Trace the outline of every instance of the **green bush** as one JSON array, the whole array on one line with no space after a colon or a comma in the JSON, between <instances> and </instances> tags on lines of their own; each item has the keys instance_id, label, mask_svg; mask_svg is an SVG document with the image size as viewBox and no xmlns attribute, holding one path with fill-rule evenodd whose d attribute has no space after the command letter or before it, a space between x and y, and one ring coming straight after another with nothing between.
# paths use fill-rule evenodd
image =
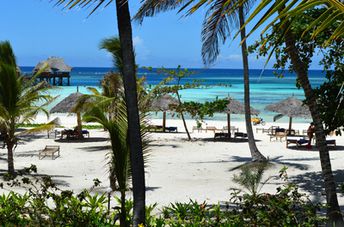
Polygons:
<instances>
[{"instance_id":1,"label":"green bush","mask_svg":"<svg viewBox=\"0 0 344 227\"><path fill-rule=\"evenodd\" d=\"M158 227L163 226L314 226L324 224L326 220L316 214L321 205L312 203L305 195L298 192L298 188L292 184L287 183L278 188L276 194L259 193L249 194L242 194L237 190L233 190L230 200L225 204L208 205L205 202L201 203L191 200L187 203L174 203L162 208L158 214L153 215L153 211L157 208L155 204L146 208L146 226ZM13 192L0 196L0 226L119 226L120 208L121 200L115 197L116 205L108 210L108 195L93 193L85 190L77 195L71 191L58 189L52 180L48 177L33 180L22 176L37 169L34 165L24 170L22 175L3 184L0 187L9 186L9 187L25 185L30 190L23 195ZM131 223L133 215L133 203L130 199L125 202L126 212L126 223ZM100 185L99 180L95 180L95 187Z\"/></svg>"}]
</instances>

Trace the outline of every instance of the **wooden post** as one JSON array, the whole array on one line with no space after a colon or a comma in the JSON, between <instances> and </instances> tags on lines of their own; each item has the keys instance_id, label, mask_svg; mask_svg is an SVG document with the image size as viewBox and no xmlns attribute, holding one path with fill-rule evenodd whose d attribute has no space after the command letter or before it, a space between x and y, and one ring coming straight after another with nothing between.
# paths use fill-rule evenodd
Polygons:
<instances>
[{"instance_id":1,"label":"wooden post","mask_svg":"<svg viewBox=\"0 0 344 227\"><path fill-rule=\"evenodd\" d=\"M163 123L162 128L163 126L163 132L165 132L166 124L166 111L164 111L163 114Z\"/></svg>"},{"instance_id":2,"label":"wooden post","mask_svg":"<svg viewBox=\"0 0 344 227\"><path fill-rule=\"evenodd\" d=\"M228 133L229 137L230 135L230 126L231 128L230 123L230 114L231 113L227 112L227 121Z\"/></svg>"},{"instance_id":3,"label":"wooden post","mask_svg":"<svg viewBox=\"0 0 344 227\"><path fill-rule=\"evenodd\" d=\"M292 117L289 117L289 133L287 134L291 134L292 124Z\"/></svg>"}]
</instances>

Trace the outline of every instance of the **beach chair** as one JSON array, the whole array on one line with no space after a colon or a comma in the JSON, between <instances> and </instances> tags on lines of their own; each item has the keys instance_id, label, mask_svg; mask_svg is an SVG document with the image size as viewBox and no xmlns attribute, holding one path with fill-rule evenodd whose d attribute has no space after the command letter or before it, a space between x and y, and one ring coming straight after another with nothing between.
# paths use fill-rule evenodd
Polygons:
<instances>
[{"instance_id":1,"label":"beach chair","mask_svg":"<svg viewBox=\"0 0 344 227\"><path fill-rule=\"evenodd\" d=\"M88 130L82 130L82 134L83 136L86 135L89 139L90 135L90 134Z\"/></svg>"},{"instance_id":2,"label":"beach chair","mask_svg":"<svg viewBox=\"0 0 344 227\"><path fill-rule=\"evenodd\" d=\"M231 135L231 134L227 132L228 133L224 132L215 132L214 137L214 141L216 141L218 139L230 139Z\"/></svg>"},{"instance_id":3,"label":"beach chair","mask_svg":"<svg viewBox=\"0 0 344 227\"><path fill-rule=\"evenodd\" d=\"M178 132L177 127L165 127L165 131L172 132Z\"/></svg>"},{"instance_id":4,"label":"beach chair","mask_svg":"<svg viewBox=\"0 0 344 227\"><path fill-rule=\"evenodd\" d=\"M270 141L275 138L276 140L274 141L280 140L281 143L283 141L281 140L287 136L286 130L283 128L276 128L275 131L275 133L270 135Z\"/></svg>"},{"instance_id":5,"label":"beach chair","mask_svg":"<svg viewBox=\"0 0 344 227\"><path fill-rule=\"evenodd\" d=\"M294 144L298 147L300 147L304 145L307 145L309 140L303 138L297 137L287 137L286 140L286 148L290 147L289 146L289 144Z\"/></svg>"},{"instance_id":6,"label":"beach chair","mask_svg":"<svg viewBox=\"0 0 344 227\"><path fill-rule=\"evenodd\" d=\"M209 131L213 131L215 133L217 131L222 131L218 129L214 126L206 126L206 133L209 129Z\"/></svg>"},{"instance_id":7,"label":"beach chair","mask_svg":"<svg viewBox=\"0 0 344 227\"><path fill-rule=\"evenodd\" d=\"M43 159L46 156L51 156L53 160L60 156L60 146L56 145L47 145L43 150L39 151L39 159Z\"/></svg>"},{"instance_id":8,"label":"beach chair","mask_svg":"<svg viewBox=\"0 0 344 227\"><path fill-rule=\"evenodd\" d=\"M149 132L155 131L153 132L162 131L163 127L164 126L158 125L148 125L147 129L148 129Z\"/></svg>"},{"instance_id":9,"label":"beach chair","mask_svg":"<svg viewBox=\"0 0 344 227\"><path fill-rule=\"evenodd\" d=\"M192 128L192 132L196 131L197 129L198 132L202 132L202 130L206 130L201 127L193 126Z\"/></svg>"},{"instance_id":10,"label":"beach chair","mask_svg":"<svg viewBox=\"0 0 344 227\"><path fill-rule=\"evenodd\" d=\"M247 133L239 132L235 132L234 134L234 138L240 138L238 137L243 138L247 138L247 136L248 138Z\"/></svg>"}]
</instances>

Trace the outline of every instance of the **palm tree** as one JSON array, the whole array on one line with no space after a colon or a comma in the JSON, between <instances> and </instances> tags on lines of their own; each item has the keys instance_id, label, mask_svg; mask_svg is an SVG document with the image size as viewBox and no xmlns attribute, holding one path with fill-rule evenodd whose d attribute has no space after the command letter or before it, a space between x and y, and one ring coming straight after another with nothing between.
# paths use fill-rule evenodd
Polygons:
<instances>
[{"instance_id":1,"label":"palm tree","mask_svg":"<svg viewBox=\"0 0 344 227\"><path fill-rule=\"evenodd\" d=\"M18 134L15 132L18 124L27 123L34 118L39 111L44 111L48 116L48 112L43 108L52 101L52 97L44 93L48 88L48 87L45 81L34 85L35 77L27 81L18 73L17 68L16 61L10 42L6 41L4 42L0 42L0 122L1 132L4 137L4 141L7 147L8 157L8 173L14 177L15 173L13 153L18 140ZM51 124L40 128L42 130L52 126Z\"/></svg>"},{"instance_id":2,"label":"palm tree","mask_svg":"<svg viewBox=\"0 0 344 227\"><path fill-rule=\"evenodd\" d=\"M136 73L134 50L133 51L132 33L131 20L129 8L129 2L126 0L116 0L117 25L118 29L121 49L120 53L123 63L123 67L121 71L123 79L127 109L127 114L129 135L128 138L130 149L130 157L133 168L132 169L133 190L134 210L133 225L137 226L145 223L145 181L143 157L141 136L140 131L140 123L137 96ZM108 6L107 5L113 2L113 0L56 0L56 4L59 5L63 4L70 9L76 6L85 7L94 4L95 6L91 12L91 14L102 5Z\"/></svg>"},{"instance_id":3,"label":"palm tree","mask_svg":"<svg viewBox=\"0 0 344 227\"><path fill-rule=\"evenodd\" d=\"M231 28L237 27L239 18L239 23L240 27L245 24L245 15L251 7L253 1L243 0L238 0L234 1L230 0L216 0L212 1L200 1L187 11L187 16L193 13L205 4L210 4L203 24L202 33L202 55L204 63L208 65L214 62L219 54L219 42L225 42L226 38L230 36L232 31ZM251 120L250 105L249 71L247 46L245 41L246 35L245 30L241 29L241 39L243 43L242 48L244 87L245 116L246 128L248 136L249 147L253 161L266 161L266 159L259 151L256 145L252 128ZM151 0L145 0L134 18L140 22L142 22L144 17L153 16L160 12L181 7L180 11L187 7L195 0L183 1L177 0L173 1Z\"/></svg>"},{"instance_id":4,"label":"palm tree","mask_svg":"<svg viewBox=\"0 0 344 227\"><path fill-rule=\"evenodd\" d=\"M116 100L115 98L103 96L95 90L92 90L93 94L91 95L85 95L85 99L92 99L92 102L85 104L84 109L87 109L82 119L86 122L96 122L102 125L106 129L109 134L111 143L111 152L109 152L109 172L111 188L115 191L119 191L121 196L121 205L120 222L121 226L130 226L126 219L126 192L129 188L129 181L131 178L132 167L130 161L130 150L128 138L128 124L126 116L126 107L124 99ZM143 150L146 151L148 147L149 142L146 138L146 131L144 127L142 127L141 136L143 139ZM114 106L116 110L116 115L107 115L107 113L113 109ZM144 118L142 118L142 123L144 122ZM111 109L108 109L110 105Z\"/></svg>"},{"instance_id":5,"label":"palm tree","mask_svg":"<svg viewBox=\"0 0 344 227\"><path fill-rule=\"evenodd\" d=\"M263 24L268 20L273 20L263 29L263 33L273 26L274 26L277 21L281 21L280 25L282 30L284 26L285 27L284 23L293 18L300 15L304 12L308 10L316 7L320 7L325 9L323 13L310 24L304 32L304 34L312 31L312 38L316 39L319 34L327 28L333 24L338 23L338 27L334 31L329 31L332 35L328 39L323 42L325 46L329 44L336 39L343 38L344 34L344 0L314 0L312 1L308 0L298 1L282 0L275 3L275 0L265 0L260 2L260 3L252 13L248 19L246 23L248 23L260 13L265 9L267 13L263 14L263 15L254 27L250 32L249 35L258 29ZM283 10L281 10L281 6L285 6Z\"/></svg>"},{"instance_id":6,"label":"palm tree","mask_svg":"<svg viewBox=\"0 0 344 227\"><path fill-rule=\"evenodd\" d=\"M325 41L324 45L326 45L335 39L344 35L344 25L343 18L344 6L343 2L333 0L303 1L298 5L299 2L286 0L280 1L265 0L260 3L247 21L252 20L257 14L263 11L263 9L268 8L259 21L249 34L250 34L260 26L268 19L273 17L275 12L279 15L262 31L264 32L271 26L275 26L275 23L279 21L279 26L277 30L282 34L285 45L294 70L305 93L306 101L309 107L316 130L316 141L319 152L321 166L325 184L326 200L328 205L327 214L330 226L334 223L339 226L344 226L343 219L338 202L336 191L336 186L332 171L331 163L328 148L326 144L326 136L320 116L317 101L308 78L308 67L304 65L296 45L295 37L291 29L291 22L293 18L306 10L319 6L327 8L324 12L308 26L305 32L314 29L312 37L316 38L318 34L326 29L327 27L332 26L332 22L337 21L339 25L333 32L329 39Z\"/></svg>"}]
</instances>

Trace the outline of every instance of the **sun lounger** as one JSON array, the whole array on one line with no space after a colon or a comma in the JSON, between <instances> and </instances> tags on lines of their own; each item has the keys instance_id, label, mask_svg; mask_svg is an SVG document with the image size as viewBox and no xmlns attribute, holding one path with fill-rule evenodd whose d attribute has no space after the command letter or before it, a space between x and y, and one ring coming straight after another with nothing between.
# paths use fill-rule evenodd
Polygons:
<instances>
[{"instance_id":1,"label":"sun lounger","mask_svg":"<svg viewBox=\"0 0 344 227\"><path fill-rule=\"evenodd\" d=\"M336 147L336 140L334 139L326 139L326 143L329 147L329 145L334 145L332 146Z\"/></svg>"},{"instance_id":2,"label":"sun lounger","mask_svg":"<svg viewBox=\"0 0 344 227\"><path fill-rule=\"evenodd\" d=\"M202 130L206 130L201 127L193 126L192 128L192 132L196 131L197 129L198 132L202 132Z\"/></svg>"},{"instance_id":3,"label":"sun lounger","mask_svg":"<svg viewBox=\"0 0 344 227\"><path fill-rule=\"evenodd\" d=\"M231 134L230 133L220 132L216 132L214 135L214 140L219 139L217 138L223 139L224 138L229 139Z\"/></svg>"},{"instance_id":4,"label":"sun lounger","mask_svg":"<svg viewBox=\"0 0 344 227\"><path fill-rule=\"evenodd\" d=\"M209 129L209 131L213 131L215 134L215 131L219 130L214 126L206 126L206 133Z\"/></svg>"},{"instance_id":5,"label":"sun lounger","mask_svg":"<svg viewBox=\"0 0 344 227\"><path fill-rule=\"evenodd\" d=\"M239 128L237 128L234 126L230 126L230 131L233 135L235 132L239 132ZM224 126L222 130L222 132L228 132L228 126Z\"/></svg>"},{"instance_id":6,"label":"sun lounger","mask_svg":"<svg viewBox=\"0 0 344 227\"><path fill-rule=\"evenodd\" d=\"M234 134L234 138L239 138L237 137L243 138L247 138L247 133L239 132L235 132Z\"/></svg>"},{"instance_id":7,"label":"sun lounger","mask_svg":"<svg viewBox=\"0 0 344 227\"><path fill-rule=\"evenodd\" d=\"M54 145L47 145L43 150L39 151L39 159L43 159L46 156L51 156L53 161L53 159L55 159L60 156L60 146Z\"/></svg>"},{"instance_id":8,"label":"sun lounger","mask_svg":"<svg viewBox=\"0 0 344 227\"><path fill-rule=\"evenodd\" d=\"M153 132L162 131L163 127L164 126L158 125L149 125L147 128L149 132L155 131Z\"/></svg>"},{"instance_id":9,"label":"sun lounger","mask_svg":"<svg viewBox=\"0 0 344 227\"><path fill-rule=\"evenodd\" d=\"M172 132L178 132L177 127L165 127L165 131Z\"/></svg>"},{"instance_id":10,"label":"sun lounger","mask_svg":"<svg viewBox=\"0 0 344 227\"><path fill-rule=\"evenodd\" d=\"M289 145L290 144L294 144L298 147L302 146L303 145L307 145L309 140L303 138L297 137L287 137L286 140L286 146L288 149Z\"/></svg>"},{"instance_id":11,"label":"sun lounger","mask_svg":"<svg viewBox=\"0 0 344 227\"><path fill-rule=\"evenodd\" d=\"M82 134L83 136L86 135L89 139L90 135L90 134L88 130L82 130Z\"/></svg>"},{"instance_id":12,"label":"sun lounger","mask_svg":"<svg viewBox=\"0 0 344 227\"><path fill-rule=\"evenodd\" d=\"M282 141L282 139L286 137L287 133L286 135L286 130L283 128L278 128L274 129L275 133L270 135L270 141L272 141L272 139L277 139L274 141L280 140L281 143Z\"/></svg>"}]
</instances>

